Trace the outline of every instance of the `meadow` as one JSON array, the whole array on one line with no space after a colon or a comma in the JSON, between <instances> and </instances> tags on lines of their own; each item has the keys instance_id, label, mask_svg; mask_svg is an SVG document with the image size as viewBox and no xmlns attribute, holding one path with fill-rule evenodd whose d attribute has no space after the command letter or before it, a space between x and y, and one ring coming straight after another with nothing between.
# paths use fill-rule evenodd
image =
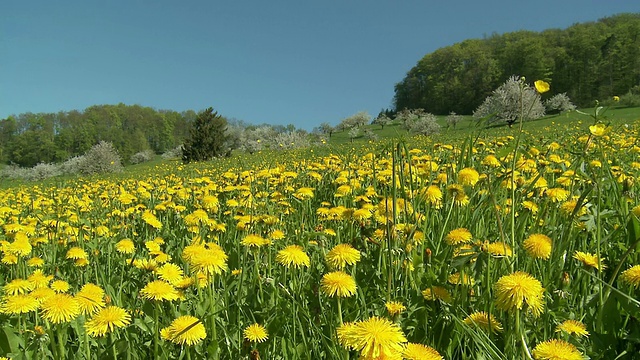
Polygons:
<instances>
[{"instance_id":1,"label":"meadow","mask_svg":"<svg viewBox=\"0 0 640 360\"><path fill-rule=\"evenodd\" d=\"M335 133L327 145L285 152L271 151L188 165L167 161L132 166L119 175L56 179L34 184L5 184L0 190L1 293L0 308L0 357L15 359L442 359L634 359L640 350L640 256L637 249L640 238L640 110L622 109L587 109L524 124L520 127L477 128L470 120L433 137L409 137L392 125L379 130L380 140L350 142L344 133Z\"/></svg>"}]
</instances>

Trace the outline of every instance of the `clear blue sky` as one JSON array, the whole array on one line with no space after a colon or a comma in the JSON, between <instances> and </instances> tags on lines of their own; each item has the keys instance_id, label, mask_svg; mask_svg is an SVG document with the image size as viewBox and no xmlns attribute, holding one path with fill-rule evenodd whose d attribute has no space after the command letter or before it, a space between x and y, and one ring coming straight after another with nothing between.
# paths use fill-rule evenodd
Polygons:
<instances>
[{"instance_id":1,"label":"clear blue sky","mask_svg":"<svg viewBox=\"0 0 640 360\"><path fill-rule=\"evenodd\" d=\"M322 122L335 123L363 109L375 116L380 109L392 106L393 88L421 57L439 48L470 38L525 29L539 31L549 28L565 28L577 22L592 21L622 12L640 12L640 0L542 0L532 1L504 0L469 1L365 0L126 0L95 1L87 0L1 0L0 8L0 118L25 112L52 112L83 109L94 104L135 104L179 111L192 109L197 111L212 106L222 115L252 123L291 124L310 130Z\"/></svg>"}]
</instances>

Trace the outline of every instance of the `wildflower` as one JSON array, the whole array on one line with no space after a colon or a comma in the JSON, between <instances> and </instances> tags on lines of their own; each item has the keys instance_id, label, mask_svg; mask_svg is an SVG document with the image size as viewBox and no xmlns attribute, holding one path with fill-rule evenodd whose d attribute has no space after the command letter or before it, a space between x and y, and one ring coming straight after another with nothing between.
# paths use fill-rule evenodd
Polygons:
<instances>
[{"instance_id":1,"label":"wildflower","mask_svg":"<svg viewBox=\"0 0 640 360\"><path fill-rule=\"evenodd\" d=\"M454 203L459 206L465 206L469 203L469 199L464 190L462 186L458 184L452 184L447 187L447 190L452 197L453 195L454 201Z\"/></svg>"},{"instance_id":2,"label":"wildflower","mask_svg":"<svg viewBox=\"0 0 640 360\"><path fill-rule=\"evenodd\" d=\"M305 187L300 187L293 195L293 196L300 200L305 200L310 199L314 197L314 190L313 188Z\"/></svg>"},{"instance_id":3,"label":"wildflower","mask_svg":"<svg viewBox=\"0 0 640 360\"><path fill-rule=\"evenodd\" d=\"M197 317L187 315L185 316L181 316L172 321L172 323L168 327L161 329L161 338L179 345L184 345L193 346L206 338L206 330L202 322Z\"/></svg>"},{"instance_id":4,"label":"wildflower","mask_svg":"<svg viewBox=\"0 0 640 360\"><path fill-rule=\"evenodd\" d=\"M326 261L332 268L337 269L343 269L347 265L353 265L360 261L360 252L348 244L338 244L329 251L326 256Z\"/></svg>"},{"instance_id":5,"label":"wildflower","mask_svg":"<svg viewBox=\"0 0 640 360\"><path fill-rule=\"evenodd\" d=\"M16 295L9 295L4 297L0 303L0 313L11 314L20 314L29 312L36 311L40 304L37 298L30 294L20 294Z\"/></svg>"},{"instance_id":6,"label":"wildflower","mask_svg":"<svg viewBox=\"0 0 640 360\"><path fill-rule=\"evenodd\" d=\"M152 212L148 210L145 210L141 216L142 220L152 227L159 230L162 229L162 224Z\"/></svg>"},{"instance_id":7,"label":"wildflower","mask_svg":"<svg viewBox=\"0 0 640 360\"><path fill-rule=\"evenodd\" d=\"M478 312L475 312L471 314L464 319L464 323L470 326L476 326L488 331L489 330L499 332L503 330L502 324L492 315L482 311Z\"/></svg>"},{"instance_id":8,"label":"wildflower","mask_svg":"<svg viewBox=\"0 0 640 360\"><path fill-rule=\"evenodd\" d=\"M517 272L503 276L498 280L494 286L496 293L496 305L498 308L506 311L521 310L525 304L532 313L536 317L542 313L544 303L542 283L529 274L524 272L519 271Z\"/></svg>"},{"instance_id":9,"label":"wildflower","mask_svg":"<svg viewBox=\"0 0 640 360\"><path fill-rule=\"evenodd\" d=\"M268 338L268 334L266 329L260 324L255 323L244 329L243 333L244 337L247 341L260 343L266 341Z\"/></svg>"},{"instance_id":10,"label":"wildflower","mask_svg":"<svg viewBox=\"0 0 640 360\"><path fill-rule=\"evenodd\" d=\"M431 301L438 299L446 303L449 303L453 300L448 290L443 287L439 286L432 286L422 291L422 294L425 299Z\"/></svg>"},{"instance_id":11,"label":"wildflower","mask_svg":"<svg viewBox=\"0 0 640 360\"><path fill-rule=\"evenodd\" d=\"M633 286L633 287L637 287L640 286L640 265L636 265L622 272L620 276L620 280Z\"/></svg>"},{"instance_id":12,"label":"wildflower","mask_svg":"<svg viewBox=\"0 0 640 360\"><path fill-rule=\"evenodd\" d=\"M391 316L394 316L399 314L406 310L406 307L400 302L394 301L390 301L385 303L385 306L388 312Z\"/></svg>"},{"instance_id":13,"label":"wildflower","mask_svg":"<svg viewBox=\"0 0 640 360\"><path fill-rule=\"evenodd\" d=\"M85 323L85 328L88 334L92 336L102 336L109 332L111 332L117 328L123 328L130 324L131 318L129 314L125 309L115 306L109 306L102 309L95 313L92 318Z\"/></svg>"},{"instance_id":14,"label":"wildflower","mask_svg":"<svg viewBox=\"0 0 640 360\"><path fill-rule=\"evenodd\" d=\"M310 265L310 260L309 256L305 253L303 248L298 245L291 245L279 251L276 257L276 261L283 265L287 267L295 266L297 268L304 266L309 267Z\"/></svg>"},{"instance_id":15,"label":"wildflower","mask_svg":"<svg viewBox=\"0 0 640 360\"><path fill-rule=\"evenodd\" d=\"M324 293L331 297L337 296L340 297L349 297L355 294L356 290L356 283L354 278L348 274L344 272L340 271L334 271L336 272L331 272L324 275L321 281L321 288Z\"/></svg>"},{"instance_id":16,"label":"wildflower","mask_svg":"<svg viewBox=\"0 0 640 360\"><path fill-rule=\"evenodd\" d=\"M259 236L260 235L250 234L245 237L241 242L244 245L250 248L255 247L259 248L261 246L270 244L270 241Z\"/></svg>"},{"instance_id":17,"label":"wildflower","mask_svg":"<svg viewBox=\"0 0 640 360\"><path fill-rule=\"evenodd\" d=\"M135 252L135 246L132 240L128 239L124 239L115 244L115 248L116 246L116 251L123 254L131 254Z\"/></svg>"},{"instance_id":18,"label":"wildflower","mask_svg":"<svg viewBox=\"0 0 640 360\"><path fill-rule=\"evenodd\" d=\"M61 280L57 280L53 282L52 282L50 288L51 286L51 289L58 293L64 293L68 291L70 287L68 283L65 281Z\"/></svg>"},{"instance_id":19,"label":"wildflower","mask_svg":"<svg viewBox=\"0 0 640 360\"><path fill-rule=\"evenodd\" d=\"M561 188L550 188L545 191L546 195L554 202L566 201L568 198L570 193L566 190Z\"/></svg>"},{"instance_id":20,"label":"wildflower","mask_svg":"<svg viewBox=\"0 0 640 360\"><path fill-rule=\"evenodd\" d=\"M173 285L179 282L183 279L183 271L178 265L171 263L164 263L160 268L156 269L156 273L161 279L166 281Z\"/></svg>"},{"instance_id":21,"label":"wildflower","mask_svg":"<svg viewBox=\"0 0 640 360\"><path fill-rule=\"evenodd\" d=\"M442 200L443 194L439 187L431 185L425 188L420 191L420 195L431 205L439 209L442 205Z\"/></svg>"},{"instance_id":22,"label":"wildflower","mask_svg":"<svg viewBox=\"0 0 640 360\"><path fill-rule=\"evenodd\" d=\"M463 185L474 186L479 180L479 174L475 169L471 168L465 168L461 170L460 170L458 174L458 182Z\"/></svg>"},{"instance_id":23,"label":"wildflower","mask_svg":"<svg viewBox=\"0 0 640 360\"><path fill-rule=\"evenodd\" d=\"M76 293L75 297L79 304L82 314L92 314L102 308L106 306L104 299L105 291L99 286L91 283L87 283L82 287L80 291Z\"/></svg>"},{"instance_id":24,"label":"wildflower","mask_svg":"<svg viewBox=\"0 0 640 360\"><path fill-rule=\"evenodd\" d=\"M448 281L450 284L457 285L474 285L476 281L467 274L461 274L458 272L453 274L452 274L448 277Z\"/></svg>"},{"instance_id":25,"label":"wildflower","mask_svg":"<svg viewBox=\"0 0 640 360\"><path fill-rule=\"evenodd\" d=\"M636 205L638 206L633 207L631 211L636 217L640 218L640 205Z\"/></svg>"},{"instance_id":26,"label":"wildflower","mask_svg":"<svg viewBox=\"0 0 640 360\"><path fill-rule=\"evenodd\" d=\"M374 316L368 320L344 324L337 329L338 339L342 345L354 350L360 351L360 358L365 359L400 359L404 348L403 344L407 342L401 328L396 324L386 319Z\"/></svg>"},{"instance_id":27,"label":"wildflower","mask_svg":"<svg viewBox=\"0 0 640 360\"><path fill-rule=\"evenodd\" d=\"M34 288L47 287L49 283L53 278L53 276L51 275L45 275L42 270L38 269L37 268L27 279L33 286Z\"/></svg>"},{"instance_id":28,"label":"wildflower","mask_svg":"<svg viewBox=\"0 0 640 360\"><path fill-rule=\"evenodd\" d=\"M581 216L586 214L587 210L584 206L580 206L580 208L576 210L577 204L578 199L572 199L563 203L560 208L563 214L569 216L573 214L575 211L577 217Z\"/></svg>"},{"instance_id":29,"label":"wildflower","mask_svg":"<svg viewBox=\"0 0 640 360\"><path fill-rule=\"evenodd\" d=\"M86 252L81 248L77 247L73 247L67 251L66 255L66 259L71 259L75 260L80 259L86 259L88 256Z\"/></svg>"},{"instance_id":30,"label":"wildflower","mask_svg":"<svg viewBox=\"0 0 640 360\"><path fill-rule=\"evenodd\" d=\"M611 128L606 126L605 124L600 123L595 125L589 126L590 133L594 136L597 137L602 136L608 133L611 129Z\"/></svg>"},{"instance_id":31,"label":"wildflower","mask_svg":"<svg viewBox=\"0 0 640 360\"><path fill-rule=\"evenodd\" d=\"M604 259L599 259L597 255L592 254L579 251L576 251L573 258L583 263L584 266L592 267L600 271L606 269L606 265L604 263Z\"/></svg>"},{"instance_id":32,"label":"wildflower","mask_svg":"<svg viewBox=\"0 0 640 360\"><path fill-rule=\"evenodd\" d=\"M52 295L44 300L41 305L43 318L54 324L69 322L76 318L81 312L80 306L77 300L73 296L62 293Z\"/></svg>"},{"instance_id":33,"label":"wildflower","mask_svg":"<svg viewBox=\"0 0 640 360\"><path fill-rule=\"evenodd\" d=\"M202 272L208 275L219 274L227 270L227 261L228 257L222 248L216 245L212 245L207 248L201 247L199 251L187 256L189 256L189 263L193 266L195 271ZM183 257L186 255L183 251Z\"/></svg>"},{"instance_id":34,"label":"wildflower","mask_svg":"<svg viewBox=\"0 0 640 360\"><path fill-rule=\"evenodd\" d=\"M24 232L17 232L14 236L14 240L8 247L8 251L15 255L21 256L25 256L31 253L32 249L31 242L30 244L29 239Z\"/></svg>"},{"instance_id":35,"label":"wildflower","mask_svg":"<svg viewBox=\"0 0 640 360\"><path fill-rule=\"evenodd\" d=\"M618 102L620 101L620 97L618 96L613 96L613 98L612 98L614 102Z\"/></svg>"},{"instance_id":36,"label":"wildflower","mask_svg":"<svg viewBox=\"0 0 640 360\"><path fill-rule=\"evenodd\" d=\"M538 344L532 351L533 358L536 360L582 360L583 358L582 354L577 349L575 346L565 341L556 339L552 339Z\"/></svg>"},{"instance_id":37,"label":"wildflower","mask_svg":"<svg viewBox=\"0 0 640 360\"><path fill-rule=\"evenodd\" d=\"M4 290L7 294L11 295L24 294L34 289L34 284L30 281L23 279L18 278L11 281L4 286Z\"/></svg>"},{"instance_id":38,"label":"wildflower","mask_svg":"<svg viewBox=\"0 0 640 360\"><path fill-rule=\"evenodd\" d=\"M428 346L420 344L412 343L407 343L402 353L402 358L409 360L440 360L444 358L434 349Z\"/></svg>"},{"instance_id":39,"label":"wildflower","mask_svg":"<svg viewBox=\"0 0 640 360\"><path fill-rule=\"evenodd\" d=\"M177 290L169 283L163 280L157 280L149 283L142 289L140 290L140 294L145 298L149 300L160 301L166 300L171 301L175 300L179 298L179 294Z\"/></svg>"},{"instance_id":40,"label":"wildflower","mask_svg":"<svg viewBox=\"0 0 640 360\"><path fill-rule=\"evenodd\" d=\"M31 257L27 262L27 266L32 267L41 267L44 265L44 261L42 258L38 257Z\"/></svg>"},{"instance_id":41,"label":"wildflower","mask_svg":"<svg viewBox=\"0 0 640 360\"><path fill-rule=\"evenodd\" d=\"M497 167L501 166L501 162L493 155L488 155L483 159L482 164L484 165L493 167Z\"/></svg>"},{"instance_id":42,"label":"wildflower","mask_svg":"<svg viewBox=\"0 0 640 360\"><path fill-rule=\"evenodd\" d=\"M527 252L529 256L534 258L549 259L552 249L552 240L548 236L541 234L532 234L523 242L523 246Z\"/></svg>"},{"instance_id":43,"label":"wildflower","mask_svg":"<svg viewBox=\"0 0 640 360\"><path fill-rule=\"evenodd\" d=\"M354 220L360 221L361 222L368 219L372 217L372 213L369 209L365 208L361 208L353 212L352 217L353 215Z\"/></svg>"},{"instance_id":44,"label":"wildflower","mask_svg":"<svg viewBox=\"0 0 640 360\"><path fill-rule=\"evenodd\" d=\"M550 87L549 83L546 82L542 80L536 80L534 83L535 89L536 87L537 92L541 94L546 92L549 91Z\"/></svg>"},{"instance_id":45,"label":"wildflower","mask_svg":"<svg viewBox=\"0 0 640 360\"><path fill-rule=\"evenodd\" d=\"M584 323L576 320L566 320L556 327L556 332L563 332L574 335L579 336L588 336L589 334Z\"/></svg>"},{"instance_id":46,"label":"wildflower","mask_svg":"<svg viewBox=\"0 0 640 360\"><path fill-rule=\"evenodd\" d=\"M485 247L485 251L494 256L497 256L508 257L513 255L513 251L509 245L503 242L494 242L492 243L488 243Z\"/></svg>"},{"instance_id":47,"label":"wildflower","mask_svg":"<svg viewBox=\"0 0 640 360\"><path fill-rule=\"evenodd\" d=\"M465 228L459 228L450 231L445 237L445 241L450 245L457 245L470 242L472 238L471 232Z\"/></svg>"}]
</instances>

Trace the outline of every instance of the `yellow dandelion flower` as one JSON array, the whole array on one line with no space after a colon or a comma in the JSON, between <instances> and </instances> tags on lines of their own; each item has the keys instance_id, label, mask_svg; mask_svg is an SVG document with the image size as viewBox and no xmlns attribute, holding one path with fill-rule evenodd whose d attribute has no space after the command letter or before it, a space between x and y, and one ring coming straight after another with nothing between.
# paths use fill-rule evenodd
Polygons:
<instances>
[{"instance_id":1,"label":"yellow dandelion flower","mask_svg":"<svg viewBox=\"0 0 640 360\"><path fill-rule=\"evenodd\" d=\"M445 241L450 245L457 245L470 242L472 239L472 234L468 229L464 228L459 228L450 231L445 237Z\"/></svg>"},{"instance_id":2,"label":"yellow dandelion flower","mask_svg":"<svg viewBox=\"0 0 640 360\"><path fill-rule=\"evenodd\" d=\"M613 96L613 98L612 98L614 102L618 102L620 101L620 97L618 96Z\"/></svg>"},{"instance_id":3,"label":"yellow dandelion flower","mask_svg":"<svg viewBox=\"0 0 640 360\"><path fill-rule=\"evenodd\" d=\"M399 314L406 310L406 307L401 303L403 302L394 301L390 301L385 303L385 306L388 312L391 316L394 316Z\"/></svg>"},{"instance_id":4,"label":"yellow dandelion flower","mask_svg":"<svg viewBox=\"0 0 640 360\"><path fill-rule=\"evenodd\" d=\"M532 234L523 242L523 246L530 257L537 258L548 260L550 256L552 249L552 240L547 236L543 234Z\"/></svg>"},{"instance_id":5,"label":"yellow dandelion flower","mask_svg":"<svg viewBox=\"0 0 640 360\"><path fill-rule=\"evenodd\" d=\"M283 249L278 252L276 256L276 261L280 263L280 264L289 268L289 267L293 266L297 268L310 266L310 260L309 256L305 253L303 248L298 245L290 245Z\"/></svg>"},{"instance_id":6,"label":"yellow dandelion flower","mask_svg":"<svg viewBox=\"0 0 640 360\"><path fill-rule=\"evenodd\" d=\"M51 289L58 293L66 293L69 289L70 287L68 282L61 280L56 280L51 283Z\"/></svg>"},{"instance_id":7,"label":"yellow dandelion flower","mask_svg":"<svg viewBox=\"0 0 640 360\"><path fill-rule=\"evenodd\" d=\"M334 271L336 272L331 272L324 275L321 281L321 288L324 293L331 297L337 296L340 297L349 297L355 294L356 290L356 283L354 278L350 275L344 272L340 271Z\"/></svg>"},{"instance_id":8,"label":"yellow dandelion flower","mask_svg":"<svg viewBox=\"0 0 640 360\"><path fill-rule=\"evenodd\" d=\"M452 197L453 195L454 201L454 203L459 206L465 206L469 203L469 199L465 192L463 187L459 184L452 184L447 187L447 190Z\"/></svg>"},{"instance_id":9,"label":"yellow dandelion flower","mask_svg":"<svg viewBox=\"0 0 640 360\"><path fill-rule=\"evenodd\" d=\"M10 295L3 297L0 303L0 313L11 314L19 314L26 313L37 310L40 304L37 298L30 294L20 294L16 295Z\"/></svg>"},{"instance_id":10,"label":"yellow dandelion flower","mask_svg":"<svg viewBox=\"0 0 640 360\"><path fill-rule=\"evenodd\" d=\"M189 255L189 262L193 267L194 271L200 272L209 275L220 274L227 270L227 262L228 256L220 246L214 245L207 248L203 247L197 252L194 252ZM182 256L185 256L184 251Z\"/></svg>"},{"instance_id":11,"label":"yellow dandelion flower","mask_svg":"<svg viewBox=\"0 0 640 360\"><path fill-rule=\"evenodd\" d=\"M152 212L148 210L145 210L141 216L142 220L149 225L154 228L158 230L162 229L162 224Z\"/></svg>"},{"instance_id":12,"label":"yellow dandelion flower","mask_svg":"<svg viewBox=\"0 0 640 360\"><path fill-rule=\"evenodd\" d=\"M77 300L71 295L61 293L52 295L44 300L41 305L42 313L43 318L54 324L69 322L76 318L81 312L80 306Z\"/></svg>"},{"instance_id":13,"label":"yellow dandelion flower","mask_svg":"<svg viewBox=\"0 0 640 360\"><path fill-rule=\"evenodd\" d=\"M149 283L142 289L140 290L140 294L145 298L149 300L157 301L161 301L165 300L170 301L176 300L180 297L178 291L169 283L163 280L157 280Z\"/></svg>"},{"instance_id":14,"label":"yellow dandelion flower","mask_svg":"<svg viewBox=\"0 0 640 360\"><path fill-rule=\"evenodd\" d=\"M636 205L636 206L632 208L631 212L637 217L640 218L640 205Z\"/></svg>"},{"instance_id":15,"label":"yellow dandelion flower","mask_svg":"<svg viewBox=\"0 0 640 360\"><path fill-rule=\"evenodd\" d=\"M492 167L499 167L502 165L500 161L493 155L488 155L483 159L482 164L484 165Z\"/></svg>"},{"instance_id":16,"label":"yellow dandelion flower","mask_svg":"<svg viewBox=\"0 0 640 360\"><path fill-rule=\"evenodd\" d=\"M360 358L365 359L402 359L402 353L404 349L404 345L407 341L400 326L384 318L374 316L370 319L353 323L344 324L337 329L338 339L342 345L349 348L360 352Z\"/></svg>"},{"instance_id":17,"label":"yellow dandelion flower","mask_svg":"<svg viewBox=\"0 0 640 360\"><path fill-rule=\"evenodd\" d=\"M442 301L446 303L449 303L453 300L449 292L446 288L439 286L434 286L425 289L421 292L425 300L431 301L435 301L437 299Z\"/></svg>"},{"instance_id":18,"label":"yellow dandelion flower","mask_svg":"<svg viewBox=\"0 0 640 360\"><path fill-rule=\"evenodd\" d=\"M27 262L27 266L32 267L41 267L44 265L44 261L42 258L38 257L31 257Z\"/></svg>"},{"instance_id":19,"label":"yellow dandelion flower","mask_svg":"<svg viewBox=\"0 0 640 360\"><path fill-rule=\"evenodd\" d=\"M99 286L91 283L87 283L76 293L75 297L79 304L82 314L92 314L100 309L105 307L106 305L104 300L105 294L104 290Z\"/></svg>"},{"instance_id":20,"label":"yellow dandelion flower","mask_svg":"<svg viewBox=\"0 0 640 360\"><path fill-rule=\"evenodd\" d=\"M458 172L458 182L463 185L474 186L478 182L480 177L478 172L475 169L471 168L464 168Z\"/></svg>"},{"instance_id":21,"label":"yellow dandelion flower","mask_svg":"<svg viewBox=\"0 0 640 360\"><path fill-rule=\"evenodd\" d=\"M86 259L88 256L86 252L82 248L78 247L72 247L67 251L66 255L66 259L71 259L75 260L80 259Z\"/></svg>"},{"instance_id":22,"label":"yellow dandelion flower","mask_svg":"<svg viewBox=\"0 0 640 360\"><path fill-rule=\"evenodd\" d=\"M26 279L30 282L31 282L34 288L46 287L50 284L48 283L53 279L53 275L45 275L41 269L37 269Z\"/></svg>"},{"instance_id":23,"label":"yellow dandelion flower","mask_svg":"<svg viewBox=\"0 0 640 360\"><path fill-rule=\"evenodd\" d=\"M117 328L123 328L130 324L131 318L129 313L125 309L115 306L109 306L100 310L91 317L85 324L85 329L90 336L102 336L113 331Z\"/></svg>"},{"instance_id":24,"label":"yellow dandelion flower","mask_svg":"<svg viewBox=\"0 0 640 360\"><path fill-rule=\"evenodd\" d=\"M161 329L161 337L165 340L170 341L176 344L192 346L200 342L206 338L206 330L202 322L197 317L187 315L185 316L181 316L172 321L172 323L168 327Z\"/></svg>"},{"instance_id":25,"label":"yellow dandelion flower","mask_svg":"<svg viewBox=\"0 0 640 360\"><path fill-rule=\"evenodd\" d=\"M526 200L528 201L523 201L522 204L523 208L527 209L528 210L532 213L535 214L537 213L539 209L538 205L531 201Z\"/></svg>"},{"instance_id":26,"label":"yellow dandelion flower","mask_svg":"<svg viewBox=\"0 0 640 360\"><path fill-rule=\"evenodd\" d=\"M422 344L412 343L407 343L404 348L402 355L403 358L409 360L442 360L443 358L436 350L428 346Z\"/></svg>"},{"instance_id":27,"label":"yellow dandelion flower","mask_svg":"<svg viewBox=\"0 0 640 360\"><path fill-rule=\"evenodd\" d=\"M442 206L442 200L443 194L439 187L434 185L430 185L420 191L420 195L432 206L439 208Z\"/></svg>"},{"instance_id":28,"label":"yellow dandelion flower","mask_svg":"<svg viewBox=\"0 0 640 360\"><path fill-rule=\"evenodd\" d=\"M501 257L508 257L513 255L513 251L509 245L503 242L494 242L492 243L488 243L485 247L485 251L494 256Z\"/></svg>"},{"instance_id":29,"label":"yellow dandelion flower","mask_svg":"<svg viewBox=\"0 0 640 360\"><path fill-rule=\"evenodd\" d=\"M562 188L550 188L545 190L545 195L550 198L553 202L559 202L566 201L570 195L569 191L566 190Z\"/></svg>"},{"instance_id":30,"label":"yellow dandelion flower","mask_svg":"<svg viewBox=\"0 0 640 360\"><path fill-rule=\"evenodd\" d=\"M460 274L459 272L455 272L457 273L452 274L448 277L448 281L450 284L457 285L471 285L471 286L475 285L475 279L471 278L468 274Z\"/></svg>"},{"instance_id":31,"label":"yellow dandelion flower","mask_svg":"<svg viewBox=\"0 0 640 360\"><path fill-rule=\"evenodd\" d=\"M270 244L270 241L261 237L261 236L253 234L252 234L245 236L241 242L244 246L246 246L250 248L255 247L259 248L259 247Z\"/></svg>"},{"instance_id":32,"label":"yellow dandelion flower","mask_svg":"<svg viewBox=\"0 0 640 360\"><path fill-rule=\"evenodd\" d=\"M41 303L47 298L55 294L55 291L51 289L48 287L42 287L35 289L29 294L38 300Z\"/></svg>"},{"instance_id":33,"label":"yellow dandelion flower","mask_svg":"<svg viewBox=\"0 0 640 360\"><path fill-rule=\"evenodd\" d=\"M342 269L348 265L353 265L360 261L360 252L348 244L338 244L329 251L326 256L326 261L332 268L337 269Z\"/></svg>"},{"instance_id":34,"label":"yellow dandelion flower","mask_svg":"<svg viewBox=\"0 0 640 360\"><path fill-rule=\"evenodd\" d=\"M481 328L487 331L492 330L490 331L501 332L503 329L502 324L491 314L482 311L478 311L471 314L464 319L464 323L470 326L476 326Z\"/></svg>"},{"instance_id":35,"label":"yellow dandelion flower","mask_svg":"<svg viewBox=\"0 0 640 360\"><path fill-rule=\"evenodd\" d=\"M131 254L135 252L135 246L132 240L128 239L124 239L115 244L115 248L116 246L116 251L123 254Z\"/></svg>"},{"instance_id":36,"label":"yellow dandelion flower","mask_svg":"<svg viewBox=\"0 0 640 360\"><path fill-rule=\"evenodd\" d=\"M583 263L584 266L592 267L600 271L601 271L607 268L604 263L604 259L599 259L597 255L579 251L576 251L573 258Z\"/></svg>"},{"instance_id":37,"label":"yellow dandelion flower","mask_svg":"<svg viewBox=\"0 0 640 360\"><path fill-rule=\"evenodd\" d=\"M555 332L564 332L571 335L582 336L586 337L589 336L589 332L586 329L586 325L580 321L574 320L566 320L558 325Z\"/></svg>"},{"instance_id":38,"label":"yellow dandelion flower","mask_svg":"<svg viewBox=\"0 0 640 360\"><path fill-rule=\"evenodd\" d=\"M636 287L640 286L640 265L636 265L622 272L620 276L620 280L635 287Z\"/></svg>"},{"instance_id":39,"label":"yellow dandelion flower","mask_svg":"<svg viewBox=\"0 0 640 360\"><path fill-rule=\"evenodd\" d=\"M260 343L265 341L268 339L268 335L267 331L264 326L256 323L251 325L244 329L243 333L244 337L247 341Z\"/></svg>"},{"instance_id":40,"label":"yellow dandelion flower","mask_svg":"<svg viewBox=\"0 0 640 360\"><path fill-rule=\"evenodd\" d=\"M550 84L542 80L536 80L534 83L535 88L537 92L541 94L546 92L550 90Z\"/></svg>"},{"instance_id":41,"label":"yellow dandelion flower","mask_svg":"<svg viewBox=\"0 0 640 360\"><path fill-rule=\"evenodd\" d=\"M602 136L608 133L611 129L611 127L608 127L604 124L600 123L595 125L589 126L589 130L592 135L596 137Z\"/></svg>"},{"instance_id":42,"label":"yellow dandelion flower","mask_svg":"<svg viewBox=\"0 0 640 360\"><path fill-rule=\"evenodd\" d=\"M536 360L582 360L583 358L582 354L577 349L575 346L565 341L556 339L552 339L538 344L532 351L533 358Z\"/></svg>"},{"instance_id":43,"label":"yellow dandelion flower","mask_svg":"<svg viewBox=\"0 0 640 360\"><path fill-rule=\"evenodd\" d=\"M496 294L496 305L499 309L507 311L521 310L526 305L533 315L537 317L541 314L544 306L544 290L540 282L528 273L519 271L517 272L503 276L498 280L494 286Z\"/></svg>"},{"instance_id":44,"label":"yellow dandelion flower","mask_svg":"<svg viewBox=\"0 0 640 360\"><path fill-rule=\"evenodd\" d=\"M178 265L171 263L165 263L160 267L155 270L156 273L160 279L164 280L174 285L179 282L183 280L183 271Z\"/></svg>"},{"instance_id":45,"label":"yellow dandelion flower","mask_svg":"<svg viewBox=\"0 0 640 360\"><path fill-rule=\"evenodd\" d=\"M34 289L34 285L31 281L23 279L18 278L13 280L5 285L3 289L5 293L11 295L24 294L29 292Z\"/></svg>"}]
</instances>

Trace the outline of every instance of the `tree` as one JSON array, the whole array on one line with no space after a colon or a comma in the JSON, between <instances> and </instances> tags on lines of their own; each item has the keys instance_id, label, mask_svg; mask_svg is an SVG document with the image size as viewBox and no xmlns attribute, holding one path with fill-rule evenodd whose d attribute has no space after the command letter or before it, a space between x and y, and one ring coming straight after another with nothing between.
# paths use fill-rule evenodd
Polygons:
<instances>
[{"instance_id":1,"label":"tree","mask_svg":"<svg viewBox=\"0 0 640 360\"><path fill-rule=\"evenodd\" d=\"M183 162L188 163L194 161L205 161L225 154L225 144L227 140L227 123L226 119L214 112L212 106L198 114L189 132L189 136L185 141L183 151Z\"/></svg>"},{"instance_id":2,"label":"tree","mask_svg":"<svg viewBox=\"0 0 640 360\"><path fill-rule=\"evenodd\" d=\"M369 123L371 121L371 117L366 111L362 111L353 115L342 120L338 127L343 130L348 130L354 128L358 128Z\"/></svg>"},{"instance_id":3,"label":"tree","mask_svg":"<svg viewBox=\"0 0 640 360\"><path fill-rule=\"evenodd\" d=\"M501 121L505 121L510 127L520 119L524 120L537 119L545 115L545 109L541 101L540 96L533 87L525 83L523 79L516 76L512 76L502 85L492 92L473 114L474 118L482 118L489 117L488 122Z\"/></svg>"},{"instance_id":4,"label":"tree","mask_svg":"<svg viewBox=\"0 0 640 360\"><path fill-rule=\"evenodd\" d=\"M372 124L381 126L381 129L384 129L384 125L385 126L391 123L392 121L386 114L382 114L372 121Z\"/></svg>"},{"instance_id":5,"label":"tree","mask_svg":"<svg viewBox=\"0 0 640 360\"><path fill-rule=\"evenodd\" d=\"M327 122L322 122L318 128L318 131L323 134L328 134L330 139L332 134L336 129Z\"/></svg>"}]
</instances>

